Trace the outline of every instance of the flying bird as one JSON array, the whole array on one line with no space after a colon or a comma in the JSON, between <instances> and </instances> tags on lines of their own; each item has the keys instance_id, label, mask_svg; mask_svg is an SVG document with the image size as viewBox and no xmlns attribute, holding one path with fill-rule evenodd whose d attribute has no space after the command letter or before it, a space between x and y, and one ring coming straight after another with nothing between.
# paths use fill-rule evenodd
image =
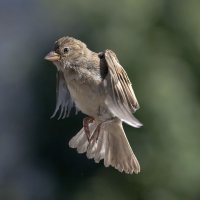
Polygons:
<instances>
[{"instance_id":1,"label":"flying bird","mask_svg":"<svg viewBox=\"0 0 200 200\"><path fill-rule=\"evenodd\" d=\"M100 53L96 53L87 48L86 44L72 37L62 37L55 42L53 51L51 51L46 55L45 59L52 62L57 67L57 98L56 107L53 116L60 111L59 118L63 118L68 117L72 108L75 107L77 111L80 111L88 116L83 119L83 127L69 142L69 146L77 149L78 153L85 153L89 159L94 159L96 163L99 163L103 158L105 167L111 166L122 172L131 174L140 172L140 165L128 141L122 126L122 121L133 127L138 128L142 126L141 122L134 117L132 113L139 109L139 105L128 76L124 69L120 64L114 52L110 50L106 50Z\"/></svg>"}]
</instances>

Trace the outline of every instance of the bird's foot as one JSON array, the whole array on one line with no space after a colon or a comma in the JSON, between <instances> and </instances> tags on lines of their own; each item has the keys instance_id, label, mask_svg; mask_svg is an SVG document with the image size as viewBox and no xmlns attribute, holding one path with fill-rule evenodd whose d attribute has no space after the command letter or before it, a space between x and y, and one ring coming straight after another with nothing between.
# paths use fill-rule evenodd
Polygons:
<instances>
[{"instance_id":1,"label":"bird's foot","mask_svg":"<svg viewBox=\"0 0 200 200\"><path fill-rule=\"evenodd\" d=\"M89 117L89 116L83 119L83 127L89 143L91 139L91 136L89 126L90 123L93 123L94 119L93 117Z\"/></svg>"},{"instance_id":2,"label":"bird's foot","mask_svg":"<svg viewBox=\"0 0 200 200\"><path fill-rule=\"evenodd\" d=\"M115 118L111 118L111 119L104 121L98 124L91 137L90 138L89 142L92 141L93 141L97 142L98 140L98 139L100 132L101 126L104 124L112 122Z\"/></svg>"},{"instance_id":3,"label":"bird's foot","mask_svg":"<svg viewBox=\"0 0 200 200\"><path fill-rule=\"evenodd\" d=\"M102 123L98 124L98 125L95 130L93 134L90 139L90 141L95 140L93 141L97 142L99 135Z\"/></svg>"}]
</instances>

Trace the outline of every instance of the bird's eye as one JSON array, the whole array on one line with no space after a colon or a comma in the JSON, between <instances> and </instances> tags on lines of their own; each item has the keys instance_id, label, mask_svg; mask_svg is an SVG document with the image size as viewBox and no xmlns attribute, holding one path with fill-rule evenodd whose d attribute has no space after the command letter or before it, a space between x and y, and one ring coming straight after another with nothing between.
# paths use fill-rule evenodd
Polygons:
<instances>
[{"instance_id":1,"label":"bird's eye","mask_svg":"<svg viewBox=\"0 0 200 200\"><path fill-rule=\"evenodd\" d=\"M68 53L70 49L67 47L66 46L63 50L64 53Z\"/></svg>"}]
</instances>

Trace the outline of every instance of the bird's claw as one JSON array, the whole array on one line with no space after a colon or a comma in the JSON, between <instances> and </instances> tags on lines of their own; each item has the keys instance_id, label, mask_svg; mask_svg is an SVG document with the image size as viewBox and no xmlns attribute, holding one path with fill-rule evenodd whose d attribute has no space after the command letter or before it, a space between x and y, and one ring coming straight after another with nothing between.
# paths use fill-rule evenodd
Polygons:
<instances>
[{"instance_id":1,"label":"bird's claw","mask_svg":"<svg viewBox=\"0 0 200 200\"><path fill-rule=\"evenodd\" d=\"M87 117L83 119L83 127L89 143L91 139L91 136L89 126L90 123L93 123L94 119L93 117Z\"/></svg>"}]
</instances>

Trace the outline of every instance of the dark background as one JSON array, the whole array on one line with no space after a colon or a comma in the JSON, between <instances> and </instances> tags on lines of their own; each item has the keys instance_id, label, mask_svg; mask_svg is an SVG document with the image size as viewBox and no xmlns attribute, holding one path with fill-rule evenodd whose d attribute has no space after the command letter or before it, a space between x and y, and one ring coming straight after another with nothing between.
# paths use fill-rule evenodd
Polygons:
<instances>
[{"instance_id":1,"label":"dark background","mask_svg":"<svg viewBox=\"0 0 200 200\"><path fill-rule=\"evenodd\" d=\"M0 200L83 200L87 199L132 200L196 200L200 199L200 68L200 1L194 0L126 0L122 1L108 0L95 1L91 0L75 0L71 1L63 0L54 1L24 0L1 0L0 5L0 120ZM54 41L60 37L69 35L75 37L87 43L88 47L96 52L111 48L116 54L129 75L141 107L136 116L144 125L140 130L124 125L129 140L140 162L142 170L139 175L130 175L122 174L111 168L104 168L103 164L95 164L93 160L88 160L85 155L78 155L75 150L68 147L68 140L77 133L82 126L82 114L74 115L64 120L49 119L55 107L55 80L56 69L51 63L44 60L44 56L52 49Z\"/></svg>"}]
</instances>

